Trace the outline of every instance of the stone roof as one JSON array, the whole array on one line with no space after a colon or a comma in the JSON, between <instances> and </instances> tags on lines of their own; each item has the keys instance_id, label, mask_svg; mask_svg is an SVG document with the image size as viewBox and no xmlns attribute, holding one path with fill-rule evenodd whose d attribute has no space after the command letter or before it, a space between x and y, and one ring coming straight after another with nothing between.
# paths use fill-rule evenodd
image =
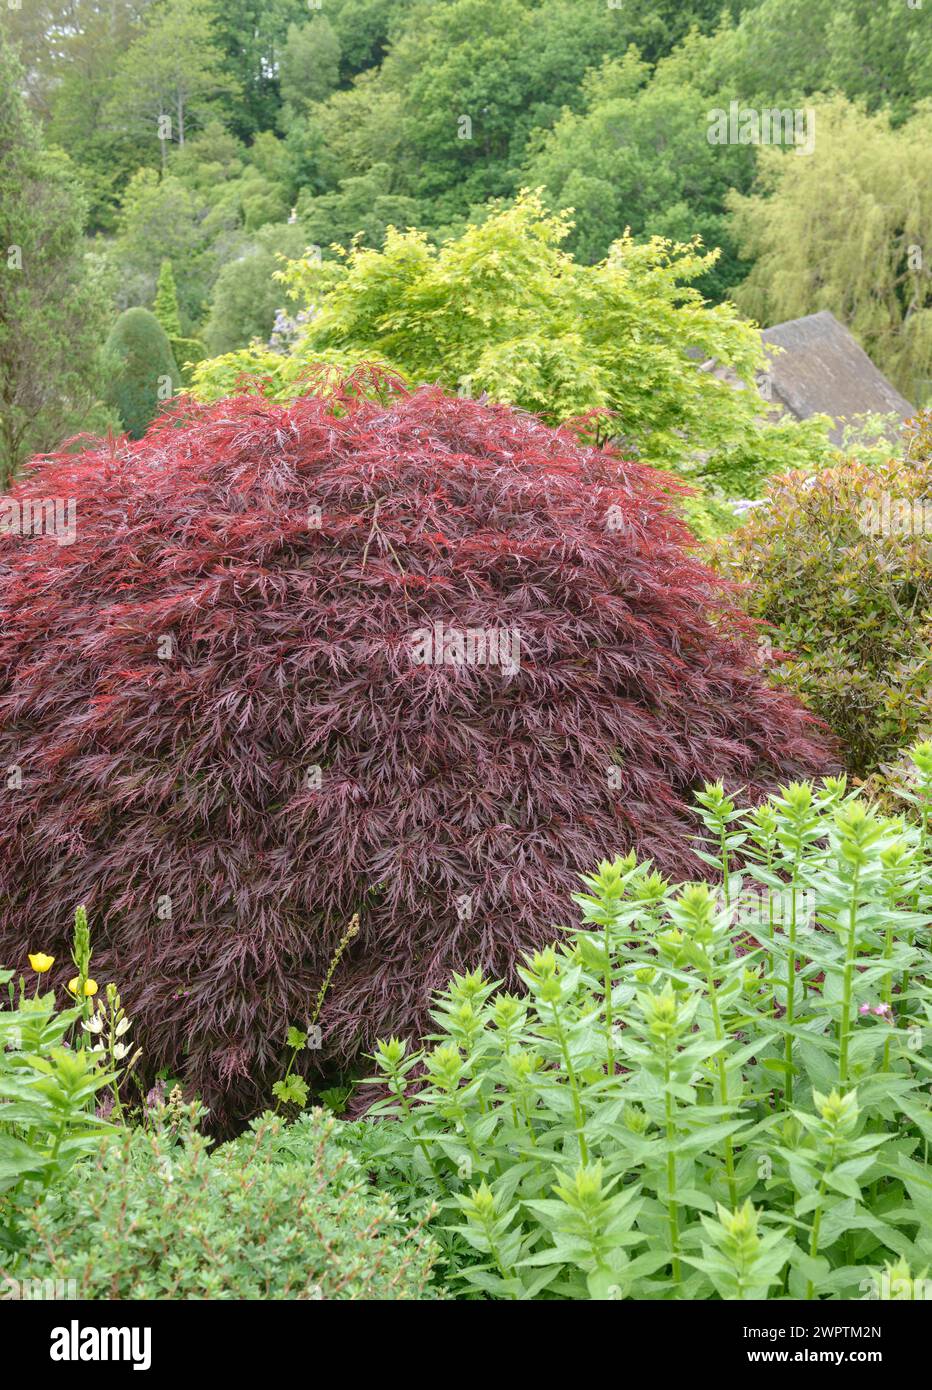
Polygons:
<instances>
[{"instance_id":1,"label":"stone roof","mask_svg":"<svg viewBox=\"0 0 932 1390\"><path fill-rule=\"evenodd\" d=\"M894 413L904 419L915 413L913 407L887 380L845 327L827 310L765 329L761 336L766 347L776 347L784 350L769 355L772 364L760 384L764 398L788 411L799 420L821 412L837 421L832 436L834 443L841 443L844 430L843 420L857 415Z\"/></svg>"}]
</instances>

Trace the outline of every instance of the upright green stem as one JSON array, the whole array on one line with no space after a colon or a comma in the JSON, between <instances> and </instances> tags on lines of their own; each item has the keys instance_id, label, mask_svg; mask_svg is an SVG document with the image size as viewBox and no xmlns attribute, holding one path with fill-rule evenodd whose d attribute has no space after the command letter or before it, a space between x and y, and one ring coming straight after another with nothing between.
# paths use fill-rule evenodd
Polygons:
<instances>
[{"instance_id":1,"label":"upright green stem","mask_svg":"<svg viewBox=\"0 0 932 1390\"><path fill-rule=\"evenodd\" d=\"M828 1164L820 1182L817 1205L814 1214L810 1240L809 1255L811 1259L815 1259L818 1254L821 1224L826 1186L826 1177L834 1165L837 1141L833 1141L830 1150ZM807 1282L806 1301L811 1300L814 1296L814 1280L810 1277Z\"/></svg>"},{"instance_id":2,"label":"upright green stem","mask_svg":"<svg viewBox=\"0 0 932 1390\"><path fill-rule=\"evenodd\" d=\"M413 1110L407 1097L405 1080L398 1073L396 1068L389 1072L389 1088L397 1098L406 1119L411 1125L413 1130L416 1123ZM420 1136L415 1135L415 1141L421 1149L430 1170L435 1180L440 1181L440 1175L425 1140Z\"/></svg>"},{"instance_id":3,"label":"upright green stem","mask_svg":"<svg viewBox=\"0 0 932 1390\"><path fill-rule=\"evenodd\" d=\"M679 1237L678 1206L676 1200L676 1160L673 1148L676 1138L675 1115L673 1097L670 1090L671 1076L671 1068L669 1054L664 1059L665 1075L665 1109L667 1148L667 1179L668 1213L672 1259L672 1271L674 1279L678 1285L681 1279L681 1266L679 1258Z\"/></svg>"},{"instance_id":4,"label":"upright green stem","mask_svg":"<svg viewBox=\"0 0 932 1390\"><path fill-rule=\"evenodd\" d=\"M776 956L774 946L776 932L773 893L771 889L767 894L768 910L769 944L767 974L770 981L774 981L776 974ZM772 874L773 854L773 846L769 845L767 852L766 866L768 874ZM775 1017L777 1005L772 983L770 989L771 1013Z\"/></svg>"},{"instance_id":5,"label":"upright green stem","mask_svg":"<svg viewBox=\"0 0 932 1390\"><path fill-rule=\"evenodd\" d=\"M882 1001L889 1007L888 1020L892 1020L893 978L893 971L889 971L884 977L882 993ZM886 929L884 947L884 960L888 962L891 958L893 947L893 922L889 921ZM888 1034L884 1045L883 1060L883 1072L888 1071L890 1060L890 1046L891 1040Z\"/></svg>"},{"instance_id":6,"label":"upright green stem","mask_svg":"<svg viewBox=\"0 0 932 1390\"><path fill-rule=\"evenodd\" d=\"M719 1009L713 969L711 962L706 975L715 1034L717 1041L724 1041L726 1036ZM733 1208L737 1206L737 1193L732 1136L728 1135L725 1141L725 1157L730 1199ZM720 1104L726 1108L730 1105L726 1059L720 1050L716 1058L719 1080Z\"/></svg>"},{"instance_id":7,"label":"upright green stem","mask_svg":"<svg viewBox=\"0 0 932 1390\"><path fill-rule=\"evenodd\" d=\"M850 906L842 994L842 1011L840 1023L839 1068L839 1083L842 1087L847 1084L848 1076L851 1000L855 959L855 951L858 893L860 873L860 867L855 865Z\"/></svg>"},{"instance_id":8,"label":"upright green stem","mask_svg":"<svg viewBox=\"0 0 932 1390\"><path fill-rule=\"evenodd\" d=\"M606 933L606 962L603 981L606 1034L606 1045L607 1075L612 1078L615 1073L614 1042L613 1035L613 1008L612 991L613 987L612 970L612 962Z\"/></svg>"},{"instance_id":9,"label":"upright green stem","mask_svg":"<svg viewBox=\"0 0 932 1390\"><path fill-rule=\"evenodd\" d=\"M789 945L787 967L786 1027L784 1032L786 1075L784 1094L784 1107L789 1108L793 1104L794 1086L793 1036L792 1032L795 1022L797 911L797 886L800 858L800 852L798 848L794 856L792 871L789 933Z\"/></svg>"},{"instance_id":10,"label":"upright green stem","mask_svg":"<svg viewBox=\"0 0 932 1390\"><path fill-rule=\"evenodd\" d=\"M556 1004L552 1005L555 1030L563 1058L571 1093L576 1130L580 1148L580 1155L583 1163L588 1163L589 1159L584 1130L584 1113L580 1097L578 1081L573 1067L568 1045Z\"/></svg>"},{"instance_id":11,"label":"upright green stem","mask_svg":"<svg viewBox=\"0 0 932 1390\"><path fill-rule=\"evenodd\" d=\"M497 1244L493 1236L494 1224L494 1218L484 1218L483 1224L491 1255L503 1279L507 1282L513 1277L513 1272L509 1272L503 1261Z\"/></svg>"}]
</instances>

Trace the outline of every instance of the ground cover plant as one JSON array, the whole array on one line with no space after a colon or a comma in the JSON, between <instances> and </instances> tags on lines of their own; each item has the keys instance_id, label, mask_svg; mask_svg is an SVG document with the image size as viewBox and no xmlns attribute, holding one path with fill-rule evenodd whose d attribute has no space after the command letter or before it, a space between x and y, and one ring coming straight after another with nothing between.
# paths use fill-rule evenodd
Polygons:
<instances>
[{"instance_id":1,"label":"ground cover plant","mask_svg":"<svg viewBox=\"0 0 932 1390\"><path fill-rule=\"evenodd\" d=\"M30 1279L72 1288L79 1299L174 1299L403 1300L436 1298L440 1292L430 1280L437 1247L419 1222L403 1222L388 1196L372 1188L358 1162L339 1143L336 1121L319 1109L290 1124L266 1114L239 1138L212 1149L197 1129L198 1107L175 1103L154 1110L147 1124L105 1144L78 1176L31 1214L20 1268L28 1268Z\"/></svg>"},{"instance_id":2,"label":"ground cover plant","mask_svg":"<svg viewBox=\"0 0 932 1390\"><path fill-rule=\"evenodd\" d=\"M19 509L35 497L75 497L78 521L71 545L46 534L0 538L0 764L9 768L0 827L0 956L18 960L24 920L60 959L64 904L85 903L94 920L99 967L123 984L149 1083L163 1067L189 1084L221 1126L258 1112L281 1073L287 1025L301 1029L351 917L359 913L359 932L342 957L319 1020L321 1046L298 1059L306 1073L349 1065L385 1031L415 1029L450 970L479 966L509 976L521 951L548 941L553 923L567 916L579 865L632 847L674 877L693 874L690 795L711 775L761 796L780 779L823 770L830 760L811 717L761 677L752 636L716 575L692 556L661 476L520 413L427 389L408 395L389 378L369 379L283 407L251 396L176 412L135 444L122 440L44 462L10 497Z\"/></svg>"},{"instance_id":3,"label":"ground cover plant","mask_svg":"<svg viewBox=\"0 0 932 1390\"><path fill-rule=\"evenodd\" d=\"M789 785L755 809L741 809L714 784L698 797L707 855L721 882L672 885L634 854L601 864L579 896L584 928L525 958L518 993L481 973L457 974L434 1004L434 1029L423 1045L386 1038L375 1051L376 1081L386 1095L356 1127L358 1146L381 1188L415 1209L430 1201L440 1208L433 1226L446 1247L440 1275L455 1294L503 1299L566 1298L710 1299L919 1297L932 1254L929 1078L932 1071L928 819L932 795L932 744L913 750L915 822L883 818L841 779Z\"/></svg>"}]
</instances>

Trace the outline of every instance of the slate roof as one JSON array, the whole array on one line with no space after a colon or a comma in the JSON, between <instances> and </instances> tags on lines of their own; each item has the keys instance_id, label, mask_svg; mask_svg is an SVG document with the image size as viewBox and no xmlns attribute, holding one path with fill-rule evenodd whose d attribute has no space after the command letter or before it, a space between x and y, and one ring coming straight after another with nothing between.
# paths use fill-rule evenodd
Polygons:
<instances>
[{"instance_id":1,"label":"slate roof","mask_svg":"<svg viewBox=\"0 0 932 1390\"><path fill-rule=\"evenodd\" d=\"M821 412L837 421L832 436L834 443L841 443L844 429L841 419L869 413L895 414L905 419L915 413L914 409L883 375L845 327L827 310L765 329L761 335L765 345L785 349L772 355L768 378L761 382L764 398L785 409L799 420Z\"/></svg>"}]
</instances>

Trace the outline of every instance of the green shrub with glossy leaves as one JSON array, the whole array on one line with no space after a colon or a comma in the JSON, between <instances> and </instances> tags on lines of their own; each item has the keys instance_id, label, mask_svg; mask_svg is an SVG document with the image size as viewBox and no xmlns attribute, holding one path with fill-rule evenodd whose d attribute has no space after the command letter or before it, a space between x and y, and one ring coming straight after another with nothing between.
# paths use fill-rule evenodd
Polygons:
<instances>
[{"instance_id":1,"label":"green shrub with glossy leaves","mask_svg":"<svg viewBox=\"0 0 932 1390\"><path fill-rule=\"evenodd\" d=\"M750 614L768 624L770 646L764 646L774 679L797 694L838 735L849 770L864 777L894 759L918 736L924 736L932 722L932 548L932 458L916 458L875 464L869 468L852 461L814 476L791 475L773 483L764 502L719 554L722 568L747 585L746 600Z\"/></svg>"}]
</instances>

